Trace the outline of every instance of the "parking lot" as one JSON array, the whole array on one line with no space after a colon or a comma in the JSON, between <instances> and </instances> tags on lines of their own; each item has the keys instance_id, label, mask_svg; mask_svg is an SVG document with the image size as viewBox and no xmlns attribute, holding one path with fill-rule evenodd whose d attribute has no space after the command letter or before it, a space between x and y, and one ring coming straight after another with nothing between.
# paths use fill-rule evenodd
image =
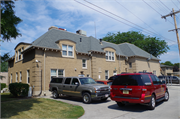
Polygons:
<instances>
[{"instance_id":1,"label":"parking lot","mask_svg":"<svg viewBox=\"0 0 180 119\"><path fill-rule=\"evenodd\" d=\"M175 84L171 86L168 86L170 97L168 102L161 102L157 103L155 110L148 110L146 106L137 104L131 104L127 105L124 107L118 107L116 103L109 98L106 102L102 102L98 100L93 101L91 104L85 104L83 103L81 98L73 97L61 97L54 100L57 100L68 103L82 106L84 108L85 112L85 113L80 119L94 118L99 119L103 118L104 119L180 119L180 86L179 84L175 85ZM51 96L47 96L43 98L48 98L53 99Z\"/></svg>"}]
</instances>

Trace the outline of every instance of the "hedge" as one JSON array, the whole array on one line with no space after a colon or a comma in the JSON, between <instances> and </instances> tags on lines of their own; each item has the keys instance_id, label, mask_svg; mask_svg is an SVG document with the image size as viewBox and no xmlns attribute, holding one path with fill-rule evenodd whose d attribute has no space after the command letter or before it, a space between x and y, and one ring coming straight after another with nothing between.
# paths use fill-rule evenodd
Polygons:
<instances>
[{"instance_id":1,"label":"hedge","mask_svg":"<svg viewBox=\"0 0 180 119\"><path fill-rule=\"evenodd\" d=\"M11 94L16 97L19 96L28 96L29 86L28 84L22 83L13 83L9 84L9 89Z\"/></svg>"},{"instance_id":2,"label":"hedge","mask_svg":"<svg viewBox=\"0 0 180 119\"><path fill-rule=\"evenodd\" d=\"M1 83L1 90L6 87L6 84L5 83Z\"/></svg>"}]
</instances>

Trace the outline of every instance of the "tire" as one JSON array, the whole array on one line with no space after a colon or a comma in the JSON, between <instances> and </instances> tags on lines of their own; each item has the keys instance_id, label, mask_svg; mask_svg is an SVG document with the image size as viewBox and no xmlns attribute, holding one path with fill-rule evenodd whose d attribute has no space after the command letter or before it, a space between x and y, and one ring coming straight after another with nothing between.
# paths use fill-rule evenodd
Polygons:
<instances>
[{"instance_id":1,"label":"tire","mask_svg":"<svg viewBox=\"0 0 180 119\"><path fill-rule=\"evenodd\" d=\"M83 96L83 101L86 105L87 104L91 103L91 97L89 93L84 93Z\"/></svg>"},{"instance_id":2,"label":"tire","mask_svg":"<svg viewBox=\"0 0 180 119\"><path fill-rule=\"evenodd\" d=\"M101 101L105 101L109 98L102 98Z\"/></svg>"},{"instance_id":3,"label":"tire","mask_svg":"<svg viewBox=\"0 0 180 119\"><path fill-rule=\"evenodd\" d=\"M125 106L125 104L121 102L116 102L119 107Z\"/></svg>"},{"instance_id":4,"label":"tire","mask_svg":"<svg viewBox=\"0 0 180 119\"><path fill-rule=\"evenodd\" d=\"M53 98L57 99L59 96L58 92L56 91L58 90L54 90L53 93Z\"/></svg>"},{"instance_id":5,"label":"tire","mask_svg":"<svg viewBox=\"0 0 180 119\"><path fill-rule=\"evenodd\" d=\"M169 99L169 92L167 90L165 93L165 97L164 101L168 101Z\"/></svg>"},{"instance_id":6,"label":"tire","mask_svg":"<svg viewBox=\"0 0 180 119\"><path fill-rule=\"evenodd\" d=\"M156 105L156 103L155 96L153 94L151 97L151 100L149 104L149 108L150 110L154 110Z\"/></svg>"}]
</instances>

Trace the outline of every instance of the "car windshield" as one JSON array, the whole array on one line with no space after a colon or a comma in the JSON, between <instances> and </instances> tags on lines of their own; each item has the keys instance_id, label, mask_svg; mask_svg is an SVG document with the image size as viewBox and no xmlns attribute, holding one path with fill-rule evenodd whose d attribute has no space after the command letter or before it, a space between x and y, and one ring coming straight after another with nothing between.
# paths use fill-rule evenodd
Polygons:
<instances>
[{"instance_id":1,"label":"car windshield","mask_svg":"<svg viewBox=\"0 0 180 119\"><path fill-rule=\"evenodd\" d=\"M80 81L82 85L85 84L96 84L96 80L95 82L92 78L79 78Z\"/></svg>"}]
</instances>

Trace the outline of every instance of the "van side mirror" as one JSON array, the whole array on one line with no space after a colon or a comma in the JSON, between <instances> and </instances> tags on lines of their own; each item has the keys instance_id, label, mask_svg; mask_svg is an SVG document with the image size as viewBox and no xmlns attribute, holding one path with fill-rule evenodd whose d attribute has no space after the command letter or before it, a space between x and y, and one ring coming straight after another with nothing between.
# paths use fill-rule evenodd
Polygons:
<instances>
[{"instance_id":1,"label":"van side mirror","mask_svg":"<svg viewBox=\"0 0 180 119\"><path fill-rule=\"evenodd\" d=\"M75 85L79 85L79 83L77 82L75 82Z\"/></svg>"}]
</instances>

